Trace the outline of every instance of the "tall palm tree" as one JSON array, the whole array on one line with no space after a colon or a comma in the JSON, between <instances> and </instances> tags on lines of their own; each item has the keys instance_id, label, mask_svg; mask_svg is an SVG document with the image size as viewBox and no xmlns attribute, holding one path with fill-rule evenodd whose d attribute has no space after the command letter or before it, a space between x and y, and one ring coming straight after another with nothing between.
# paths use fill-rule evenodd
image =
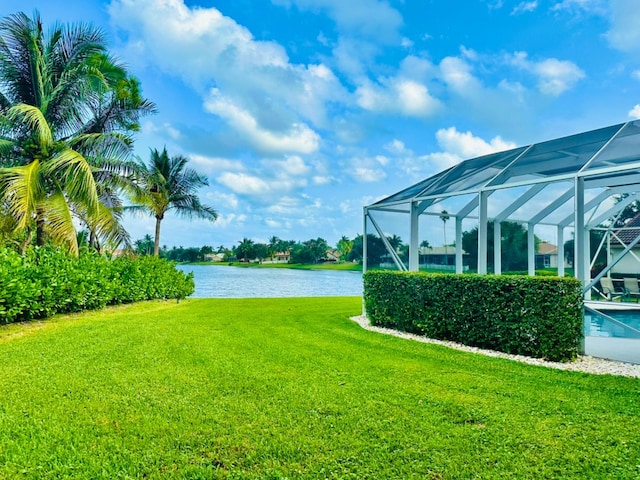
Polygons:
<instances>
[{"instance_id":1,"label":"tall palm tree","mask_svg":"<svg viewBox=\"0 0 640 480\"><path fill-rule=\"evenodd\" d=\"M337 248L340 253L340 257L343 261L347 259L352 250L354 245L354 241L343 235L340 239L337 244Z\"/></svg>"},{"instance_id":2,"label":"tall palm tree","mask_svg":"<svg viewBox=\"0 0 640 480\"><path fill-rule=\"evenodd\" d=\"M156 149L152 150L149 164L142 161L138 162L140 191L133 196L134 205L126 208L129 210L148 213L156 217L154 255L159 256L161 222L168 211L173 210L180 216L188 218L200 218L215 221L218 215L213 208L202 204L195 193L198 188L208 185L206 177L187 167L188 159L183 156L169 157L165 147L161 153Z\"/></svg>"},{"instance_id":3,"label":"tall palm tree","mask_svg":"<svg viewBox=\"0 0 640 480\"><path fill-rule=\"evenodd\" d=\"M439 217L443 222L444 248L445 246L445 264L448 265L448 247L446 239L446 223L450 218L450 216L446 210L443 210L440 215Z\"/></svg>"},{"instance_id":4,"label":"tall palm tree","mask_svg":"<svg viewBox=\"0 0 640 480\"><path fill-rule=\"evenodd\" d=\"M235 252L236 256L242 258L246 262L251 258L253 258L255 245L254 241L245 237L235 248Z\"/></svg>"},{"instance_id":5,"label":"tall palm tree","mask_svg":"<svg viewBox=\"0 0 640 480\"><path fill-rule=\"evenodd\" d=\"M124 68L108 57L103 33L89 25L54 26L47 34L37 11L31 19L21 12L0 20L0 200L15 219L17 231L35 229L37 245L43 245L48 235L57 243L66 244L72 252L77 252L77 241L73 217L82 216L90 230L112 234L120 229L117 219L102 200L100 173L114 170L131 154L131 139L129 132L135 130L139 116L153 111L153 104L141 98L135 79L128 76Z\"/></svg>"}]
</instances>

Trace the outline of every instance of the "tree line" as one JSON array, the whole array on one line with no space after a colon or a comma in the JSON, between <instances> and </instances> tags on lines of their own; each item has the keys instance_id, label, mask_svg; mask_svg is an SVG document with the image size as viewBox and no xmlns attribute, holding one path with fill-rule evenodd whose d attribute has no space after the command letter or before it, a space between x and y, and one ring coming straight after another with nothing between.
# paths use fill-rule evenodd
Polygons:
<instances>
[{"instance_id":1,"label":"tree line","mask_svg":"<svg viewBox=\"0 0 640 480\"><path fill-rule=\"evenodd\" d=\"M171 247L163 246L159 252L160 256L173 261L184 262L192 262L205 261L208 254L217 254L221 256L222 261L229 262L239 261L246 262L259 262L276 259L276 255L280 254L291 263L314 264L330 260L327 256L328 252L334 252L340 261L348 261L357 262L362 260L362 245L361 236L351 239L344 235L335 246L330 245L326 240L320 237L306 241L284 240L272 235L267 243L256 242L245 237L236 245L229 248L221 245L216 248L206 245L199 247ZM140 255L153 255L154 241L150 235L146 235L142 239L134 241L134 251Z\"/></svg>"},{"instance_id":2,"label":"tree line","mask_svg":"<svg viewBox=\"0 0 640 480\"><path fill-rule=\"evenodd\" d=\"M216 220L217 214L214 209L201 203L196 194L197 189L207 184L207 178L187 167L187 158L180 156L170 157L166 150L151 149L150 161L146 162L133 155L134 137L140 126L140 118L156 113L156 104L143 96L139 80L131 75L122 63L109 54L103 32L88 24L58 25L46 30L39 13L35 12L31 18L21 12L0 19L0 245L11 246L23 252L30 246L56 245L76 255L82 245L98 251L132 246L130 235L122 225L123 214L128 211L152 215L156 219L154 254L159 255L161 223L167 211L174 210L178 215ZM79 232L74 224L82 225Z\"/></svg>"}]
</instances>

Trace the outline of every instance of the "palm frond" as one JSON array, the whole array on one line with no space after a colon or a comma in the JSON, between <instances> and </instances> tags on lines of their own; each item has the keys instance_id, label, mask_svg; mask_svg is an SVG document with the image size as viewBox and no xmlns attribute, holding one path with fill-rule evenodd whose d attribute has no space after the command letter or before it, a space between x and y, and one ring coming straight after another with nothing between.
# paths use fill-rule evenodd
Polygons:
<instances>
[{"instance_id":1,"label":"palm frond","mask_svg":"<svg viewBox=\"0 0 640 480\"><path fill-rule=\"evenodd\" d=\"M46 213L46 225L47 231L56 244L67 245L71 254L78 255L78 248L76 232L70 207L62 191L58 189L55 193L47 197L43 202L43 206Z\"/></svg>"},{"instance_id":2,"label":"palm frond","mask_svg":"<svg viewBox=\"0 0 640 480\"><path fill-rule=\"evenodd\" d=\"M65 192L72 202L85 204L89 213L97 209L99 201L97 189L91 166L82 155L71 149L65 149L44 164L43 171L55 176L60 181L63 186Z\"/></svg>"},{"instance_id":3,"label":"palm frond","mask_svg":"<svg viewBox=\"0 0 640 480\"><path fill-rule=\"evenodd\" d=\"M42 148L49 148L53 143L53 135L49 124L42 111L37 107L21 103L10 108L7 114L8 119L23 122L28 128L34 132L38 141Z\"/></svg>"},{"instance_id":4,"label":"palm frond","mask_svg":"<svg viewBox=\"0 0 640 480\"><path fill-rule=\"evenodd\" d=\"M40 179L41 171L41 166L40 161L36 160L25 166L13 167L0 169L0 191L2 195L2 199L6 204L10 213L17 221L17 228L21 229L26 227L35 213L38 205L44 197L44 193Z\"/></svg>"}]
</instances>

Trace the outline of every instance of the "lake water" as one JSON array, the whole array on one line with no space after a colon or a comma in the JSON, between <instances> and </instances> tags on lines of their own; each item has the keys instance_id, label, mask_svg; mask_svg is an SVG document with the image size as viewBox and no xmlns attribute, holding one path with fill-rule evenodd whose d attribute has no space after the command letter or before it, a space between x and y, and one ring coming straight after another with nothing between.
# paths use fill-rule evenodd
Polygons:
<instances>
[{"instance_id":1,"label":"lake water","mask_svg":"<svg viewBox=\"0 0 640 480\"><path fill-rule=\"evenodd\" d=\"M191 297L200 298L244 298L259 297L264 298L287 297L348 296L361 296L363 291L362 272L322 270L300 270L281 268L251 268L223 266L191 265L178 265L179 270L194 273L195 287L195 292Z\"/></svg>"}]
</instances>

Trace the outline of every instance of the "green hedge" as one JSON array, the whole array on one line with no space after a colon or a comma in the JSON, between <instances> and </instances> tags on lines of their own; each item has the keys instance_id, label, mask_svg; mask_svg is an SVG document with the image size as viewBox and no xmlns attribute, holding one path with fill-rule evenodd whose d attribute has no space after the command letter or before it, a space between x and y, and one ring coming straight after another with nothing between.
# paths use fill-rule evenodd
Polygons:
<instances>
[{"instance_id":1,"label":"green hedge","mask_svg":"<svg viewBox=\"0 0 640 480\"><path fill-rule=\"evenodd\" d=\"M472 346L557 361L573 360L579 352L583 333L583 300L580 282L573 278L513 276L435 274L379 271L367 271L364 276L364 297L367 314L372 324L425 335L431 338L453 341Z\"/></svg>"},{"instance_id":2,"label":"green hedge","mask_svg":"<svg viewBox=\"0 0 640 480\"><path fill-rule=\"evenodd\" d=\"M109 305L155 299L183 298L194 292L193 274L187 275L175 268L174 264L155 257L122 257L111 260L92 252L84 252L78 257L69 256L57 248L33 248L21 255L10 249L0 249L0 324L46 317L55 314L102 308Z\"/></svg>"}]
</instances>

